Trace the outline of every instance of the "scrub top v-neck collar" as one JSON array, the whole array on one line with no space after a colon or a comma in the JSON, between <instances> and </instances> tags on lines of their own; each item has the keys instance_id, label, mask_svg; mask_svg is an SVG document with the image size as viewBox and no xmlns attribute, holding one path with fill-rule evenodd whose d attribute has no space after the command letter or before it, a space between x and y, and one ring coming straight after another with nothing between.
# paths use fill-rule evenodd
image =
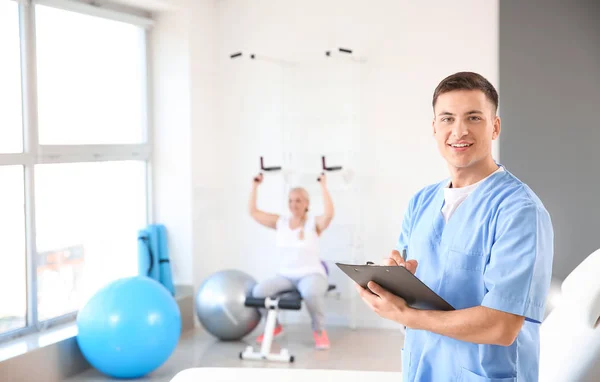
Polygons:
<instances>
[{"instance_id":1,"label":"scrub top v-neck collar","mask_svg":"<svg viewBox=\"0 0 600 382\"><path fill-rule=\"evenodd\" d=\"M433 230L439 242L443 242L444 235L452 226L453 221L461 220L460 217L465 210L469 209L469 205L473 203L489 190L494 181L493 181L498 176L506 173L506 171L493 173L483 180L483 181L461 204L456 210L453 215L453 218L446 222L442 212L442 210L445 201L444 188L450 180L447 180L439 185L435 198L435 208L433 212L434 214L432 221L433 225Z\"/></svg>"}]
</instances>

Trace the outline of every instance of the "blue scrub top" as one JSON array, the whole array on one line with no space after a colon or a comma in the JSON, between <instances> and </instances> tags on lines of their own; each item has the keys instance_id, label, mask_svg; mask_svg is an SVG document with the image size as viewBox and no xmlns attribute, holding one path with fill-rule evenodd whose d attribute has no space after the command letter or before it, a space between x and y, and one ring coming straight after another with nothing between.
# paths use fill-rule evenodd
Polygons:
<instances>
[{"instance_id":1,"label":"blue scrub top","mask_svg":"<svg viewBox=\"0 0 600 382\"><path fill-rule=\"evenodd\" d=\"M411 200L403 220L397 250L407 249L408 259L416 259L419 264L415 275L456 309L483 306L523 316L526 320L515 342L509 346L475 344L420 330L407 329L402 357L403 381L521 381L534 382L538 380L539 350L539 324L543 318L546 298L550 285L553 255L553 230L550 216L535 193L508 171L495 173L481 183L462 203L446 223L441 212L444 202L444 189L449 180L422 189Z\"/></svg>"}]
</instances>

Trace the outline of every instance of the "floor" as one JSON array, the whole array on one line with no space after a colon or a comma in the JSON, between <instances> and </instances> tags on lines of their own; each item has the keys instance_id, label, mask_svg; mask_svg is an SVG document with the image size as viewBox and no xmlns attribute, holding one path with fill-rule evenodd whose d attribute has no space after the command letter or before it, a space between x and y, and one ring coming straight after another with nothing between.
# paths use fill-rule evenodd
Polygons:
<instances>
[{"instance_id":1,"label":"floor","mask_svg":"<svg viewBox=\"0 0 600 382\"><path fill-rule=\"evenodd\" d=\"M169 360L157 370L139 381L168 382L181 370L194 367L267 367L313 369L331 369L377 371L401 371L401 350L404 339L401 331L374 329L352 329L340 327L329 327L328 332L332 348L325 351L313 350L312 335L307 325L287 325L285 335L278 339L272 350L277 352L282 347L286 347L297 360L292 364L276 363L258 361L243 361L238 358L239 352L244 350L247 345L255 345L249 341L254 340L256 332L244 339L244 342L220 342L200 329L184 334L177 348ZM64 382L97 382L110 380L92 368L83 373L68 379Z\"/></svg>"}]
</instances>

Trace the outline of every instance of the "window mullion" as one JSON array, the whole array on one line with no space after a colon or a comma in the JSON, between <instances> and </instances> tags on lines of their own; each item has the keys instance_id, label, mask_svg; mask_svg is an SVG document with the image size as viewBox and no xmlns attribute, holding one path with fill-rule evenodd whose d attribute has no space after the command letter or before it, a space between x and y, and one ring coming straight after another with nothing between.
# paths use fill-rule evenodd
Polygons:
<instances>
[{"instance_id":1,"label":"window mullion","mask_svg":"<svg viewBox=\"0 0 600 382\"><path fill-rule=\"evenodd\" d=\"M151 152L150 145L146 144L125 144L121 145L39 145L37 163L62 163L85 162L114 161L136 160L145 161L149 160Z\"/></svg>"},{"instance_id":2,"label":"window mullion","mask_svg":"<svg viewBox=\"0 0 600 382\"><path fill-rule=\"evenodd\" d=\"M154 96L153 79L152 81L153 72L152 59L153 53L151 49L152 34L152 30L146 30L144 35L145 73L146 82L144 91L145 91L144 101L145 103L144 113L145 121L145 141L148 146L148 153L146 163L146 200L147 202L146 211L147 223L155 223L154 188L153 165L154 163L152 153L154 145L154 120L153 115L150 111Z\"/></svg>"},{"instance_id":3,"label":"window mullion","mask_svg":"<svg viewBox=\"0 0 600 382\"><path fill-rule=\"evenodd\" d=\"M34 163L35 157L27 153L16 153L12 154L0 154L0 166L22 165L26 166Z\"/></svg>"},{"instance_id":4,"label":"window mullion","mask_svg":"<svg viewBox=\"0 0 600 382\"><path fill-rule=\"evenodd\" d=\"M152 27L154 22L149 15L140 15L113 9L110 8L116 6L110 2L100 2L94 5L88 3L84 1L74 0L27 0L38 4L89 15L104 18L136 25L143 28L148 29Z\"/></svg>"},{"instance_id":5,"label":"window mullion","mask_svg":"<svg viewBox=\"0 0 600 382\"><path fill-rule=\"evenodd\" d=\"M25 155L33 159L25 165L25 207L27 262L27 325L35 327L38 325L37 298L38 294L37 287L36 242L35 201L35 156L38 150L38 130L37 97L36 45L35 22L35 8L30 1L22 1L19 8L20 21L21 59L22 81L24 149Z\"/></svg>"}]
</instances>

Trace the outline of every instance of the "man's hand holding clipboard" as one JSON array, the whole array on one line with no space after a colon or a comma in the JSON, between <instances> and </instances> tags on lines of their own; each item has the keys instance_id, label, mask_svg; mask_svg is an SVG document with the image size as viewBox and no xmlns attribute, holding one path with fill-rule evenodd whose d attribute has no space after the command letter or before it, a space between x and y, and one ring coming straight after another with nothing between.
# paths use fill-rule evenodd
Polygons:
<instances>
[{"instance_id":1,"label":"man's hand holding clipboard","mask_svg":"<svg viewBox=\"0 0 600 382\"><path fill-rule=\"evenodd\" d=\"M408 321L411 310L418 309L443 310L453 310L455 309L415 276L418 264L416 260L406 260L406 251L401 255L397 250L393 250L388 258L384 259L381 266L370 263L362 265L337 264L343 272L353 279L356 284L356 289L363 301L376 313L384 318L403 323Z\"/></svg>"},{"instance_id":2,"label":"man's hand holding clipboard","mask_svg":"<svg viewBox=\"0 0 600 382\"><path fill-rule=\"evenodd\" d=\"M387 266L404 266L408 270L414 275L416 271L418 264L417 260L412 259L410 260L405 260L407 256L406 253L406 249L403 249L403 254L401 255L397 250L393 250L388 258L385 258L382 265Z\"/></svg>"}]
</instances>

